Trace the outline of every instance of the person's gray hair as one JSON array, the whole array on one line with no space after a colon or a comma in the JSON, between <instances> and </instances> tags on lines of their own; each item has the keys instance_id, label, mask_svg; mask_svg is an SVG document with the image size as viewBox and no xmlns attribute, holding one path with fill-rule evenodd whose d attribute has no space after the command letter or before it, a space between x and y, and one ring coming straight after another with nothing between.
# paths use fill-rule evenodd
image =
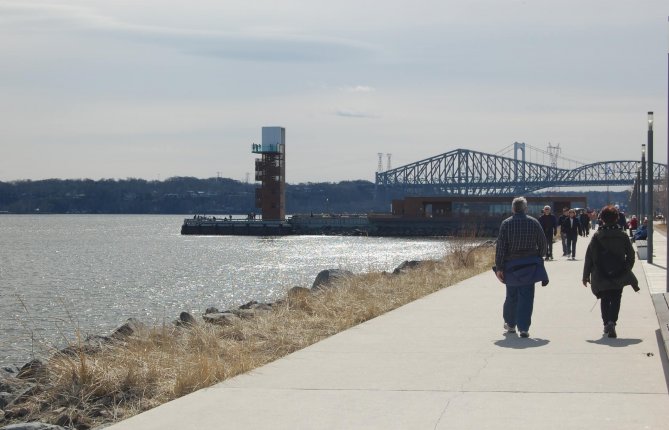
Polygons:
<instances>
[{"instance_id":1,"label":"person's gray hair","mask_svg":"<svg viewBox=\"0 0 669 430\"><path fill-rule=\"evenodd\" d=\"M512 209L514 213L524 213L527 209L527 200L523 197L517 197L513 199L512 204Z\"/></svg>"}]
</instances>

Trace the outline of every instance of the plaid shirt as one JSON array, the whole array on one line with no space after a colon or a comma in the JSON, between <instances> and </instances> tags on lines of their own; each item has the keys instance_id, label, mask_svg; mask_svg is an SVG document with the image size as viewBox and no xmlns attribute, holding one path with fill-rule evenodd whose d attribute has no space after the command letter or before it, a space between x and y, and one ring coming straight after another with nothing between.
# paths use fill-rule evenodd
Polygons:
<instances>
[{"instance_id":1,"label":"plaid shirt","mask_svg":"<svg viewBox=\"0 0 669 430\"><path fill-rule=\"evenodd\" d=\"M523 213L517 213L503 221L500 227L498 239L497 238L495 263L498 270L503 270L505 262L515 259L530 256L545 256L547 251L547 243L545 234L539 222L534 218Z\"/></svg>"}]
</instances>

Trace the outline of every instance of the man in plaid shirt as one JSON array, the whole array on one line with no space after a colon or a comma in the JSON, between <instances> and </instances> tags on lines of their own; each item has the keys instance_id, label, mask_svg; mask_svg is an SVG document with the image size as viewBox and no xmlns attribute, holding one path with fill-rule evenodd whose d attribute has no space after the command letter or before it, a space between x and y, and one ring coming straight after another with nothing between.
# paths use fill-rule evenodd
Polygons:
<instances>
[{"instance_id":1,"label":"man in plaid shirt","mask_svg":"<svg viewBox=\"0 0 669 430\"><path fill-rule=\"evenodd\" d=\"M533 217L526 215L527 201L523 196L513 199L512 205L513 215L502 222L499 231L499 235L497 240L495 261L497 278L505 284L504 267L511 261L527 257L542 257L546 255L547 249L546 237L540 223ZM521 337L529 337L529 330L533 308L535 286L533 282L525 285L506 285L506 297L503 308L504 328L509 333L515 333L517 324Z\"/></svg>"}]
</instances>

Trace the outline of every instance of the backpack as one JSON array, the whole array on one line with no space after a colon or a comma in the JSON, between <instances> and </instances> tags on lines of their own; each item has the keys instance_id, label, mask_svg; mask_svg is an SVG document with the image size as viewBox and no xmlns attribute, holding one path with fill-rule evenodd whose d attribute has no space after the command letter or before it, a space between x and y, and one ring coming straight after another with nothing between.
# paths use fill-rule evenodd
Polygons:
<instances>
[{"instance_id":1,"label":"backpack","mask_svg":"<svg viewBox=\"0 0 669 430\"><path fill-rule=\"evenodd\" d=\"M600 275L605 278L616 278L624 274L627 269L627 263L624 257L622 257L618 254L613 253L606 249L598 240L594 240L595 244L595 250L597 254L596 263L596 267Z\"/></svg>"}]
</instances>

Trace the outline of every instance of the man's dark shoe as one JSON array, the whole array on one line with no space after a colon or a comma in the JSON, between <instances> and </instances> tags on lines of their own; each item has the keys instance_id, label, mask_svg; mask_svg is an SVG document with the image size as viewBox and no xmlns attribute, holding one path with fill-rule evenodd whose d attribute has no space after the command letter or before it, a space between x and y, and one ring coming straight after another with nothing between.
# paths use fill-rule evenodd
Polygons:
<instances>
[{"instance_id":1,"label":"man's dark shoe","mask_svg":"<svg viewBox=\"0 0 669 430\"><path fill-rule=\"evenodd\" d=\"M504 323L504 329L505 329L507 333L516 333L516 329L515 326L511 326L507 323Z\"/></svg>"},{"instance_id":2,"label":"man's dark shoe","mask_svg":"<svg viewBox=\"0 0 669 430\"><path fill-rule=\"evenodd\" d=\"M521 331L520 333L520 337L523 338L527 338L529 337L529 333L526 331Z\"/></svg>"},{"instance_id":3,"label":"man's dark shoe","mask_svg":"<svg viewBox=\"0 0 669 430\"><path fill-rule=\"evenodd\" d=\"M617 334L615 329L616 323L614 322L610 322L606 325L605 329L605 333L607 333L608 337L611 338L617 338Z\"/></svg>"}]
</instances>

